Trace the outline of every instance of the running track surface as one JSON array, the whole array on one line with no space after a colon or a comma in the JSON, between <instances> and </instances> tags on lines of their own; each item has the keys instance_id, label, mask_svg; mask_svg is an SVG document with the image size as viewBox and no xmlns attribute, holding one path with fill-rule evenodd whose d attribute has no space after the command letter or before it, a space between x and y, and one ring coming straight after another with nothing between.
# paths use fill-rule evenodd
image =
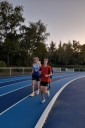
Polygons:
<instances>
[{"instance_id":1,"label":"running track surface","mask_svg":"<svg viewBox=\"0 0 85 128\"><path fill-rule=\"evenodd\" d=\"M0 128L34 128L34 127L43 113L43 112L46 108L56 93L68 82L79 77L84 77L74 81L67 86L60 95L54 104L54 105L51 110L44 126L43 127L47 128L54 127L63 128L63 126L70 128L80 128L78 127L84 128L85 124L83 119L85 119L85 109L84 111L85 105L85 101L84 103L85 97L85 89L84 85L85 81L84 75L85 77L85 73L81 73L65 72L61 72L63 73L58 73L54 74L52 81L52 84L50 92L51 94L49 98L48 99L46 94L45 97L46 97L46 101L44 104L40 104L40 103L42 99L40 94L33 97L32 98L29 96L32 90L31 89L31 76L28 75L24 76L14 77L0 78ZM35 86L35 92L37 89L35 84ZM74 113L75 109L77 111ZM52 122L50 120L51 118ZM76 119L75 121L73 120ZM80 85L79 83L80 81Z\"/></svg>"},{"instance_id":2,"label":"running track surface","mask_svg":"<svg viewBox=\"0 0 85 128\"><path fill-rule=\"evenodd\" d=\"M85 77L74 81L67 86L63 91L55 102L52 108L44 125L43 128L55 128L56 125L56 128L85 128Z\"/></svg>"}]
</instances>

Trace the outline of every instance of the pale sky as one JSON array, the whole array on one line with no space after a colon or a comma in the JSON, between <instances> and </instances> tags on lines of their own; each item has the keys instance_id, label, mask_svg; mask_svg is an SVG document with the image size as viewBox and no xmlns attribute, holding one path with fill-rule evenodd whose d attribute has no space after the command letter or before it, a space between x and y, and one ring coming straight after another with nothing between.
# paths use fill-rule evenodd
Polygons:
<instances>
[{"instance_id":1,"label":"pale sky","mask_svg":"<svg viewBox=\"0 0 85 128\"><path fill-rule=\"evenodd\" d=\"M56 42L58 44L60 40L64 43L65 41L66 43L70 40L72 43L72 40L76 40L83 44L85 43L85 0L6 0L10 2L15 6L18 5L22 5L24 8L23 16L25 19L25 25L28 25L29 20L31 22L35 22L39 20L41 20L46 26L47 24L47 32L51 33L50 34L50 36L47 41L48 44L52 41ZM3 0L0 0L1 1Z\"/></svg>"}]
</instances>

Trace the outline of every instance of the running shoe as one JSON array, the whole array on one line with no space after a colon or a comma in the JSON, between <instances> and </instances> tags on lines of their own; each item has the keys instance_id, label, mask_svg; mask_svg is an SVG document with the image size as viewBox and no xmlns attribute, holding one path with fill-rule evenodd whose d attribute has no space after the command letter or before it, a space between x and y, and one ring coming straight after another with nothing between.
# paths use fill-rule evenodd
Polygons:
<instances>
[{"instance_id":1,"label":"running shoe","mask_svg":"<svg viewBox=\"0 0 85 128\"><path fill-rule=\"evenodd\" d=\"M30 94L31 97L35 96L34 95L34 93Z\"/></svg>"},{"instance_id":2,"label":"running shoe","mask_svg":"<svg viewBox=\"0 0 85 128\"><path fill-rule=\"evenodd\" d=\"M48 91L48 97L50 97L50 91Z\"/></svg>"},{"instance_id":3,"label":"running shoe","mask_svg":"<svg viewBox=\"0 0 85 128\"><path fill-rule=\"evenodd\" d=\"M38 95L39 94L39 90L35 93Z\"/></svg>"},{"instance_id":4,"label":"running shoe","mask_svg":"<svg viewBox=\"0 0 85 128\"><path fill-rule=\"evenodd\" d=\"M44 98L41 102L41 104L45 103L45 99Z\"/></svg>"}]
</instances>

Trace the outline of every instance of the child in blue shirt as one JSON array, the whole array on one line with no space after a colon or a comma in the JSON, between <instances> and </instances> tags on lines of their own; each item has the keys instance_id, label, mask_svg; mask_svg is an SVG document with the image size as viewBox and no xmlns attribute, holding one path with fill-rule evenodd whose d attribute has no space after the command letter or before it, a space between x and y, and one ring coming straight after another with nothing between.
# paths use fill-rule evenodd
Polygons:
<instances>
[{"instance_id":1,"label":"child in blue shirt","mask_svg":"<svg viewBox=\"0 0 85 128\"><path fill-rule=\"evenodd\" d=\"M53 76L54 72L52 67L51 66L52 75L50 77L49 88L50 90L51 86L51 80Z\"/></svg>"},{"instance_id":2,"label":"child in blue shirt","mask_svg":"<svg viewBox=\"0 0 85 128\"><path fill-rule=\"evenodd\" d=\"M34 95L34 84L36 79L37 83L37 91L36 93L38 96L39 92L39 85L40 77L39 70L41 65L39 61L39 58L37 57L35 57L34 60L32 74L32 94L29 96L33 97Z\"/></svg>"}]
</instances>

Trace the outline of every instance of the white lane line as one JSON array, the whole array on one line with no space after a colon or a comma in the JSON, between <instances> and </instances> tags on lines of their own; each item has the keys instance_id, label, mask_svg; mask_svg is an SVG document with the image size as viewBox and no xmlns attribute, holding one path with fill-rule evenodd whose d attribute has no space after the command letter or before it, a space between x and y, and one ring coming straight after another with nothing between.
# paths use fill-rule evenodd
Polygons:
<instances>
[{"instance_id":1,"label":"white lane line","mask_svg":"<svg viewBox=\"0 0 85 128\"><path fill-rule=\"evenodd\" d=\"M9 76L5 77L7 76L0 77L0 79L10 79L20 77L27 76L31 76L29 75L18 75L16 76Z\"/></svg>"},{"instance_id":2,"label":"white lane line","mask_svg":"<svg viewBox=\"0 0 85 128\"><path fill-rule=\"evenodd\" d=\"M32 80L28 80L20 82L19 82L8 85L0 87L0 89L3 88L5 88L12 85L25 82L27 81L31 81Z\"/></svg>"},{"instance_id":3,"label":"white lane line","mask_svg":"<svg viewBox=\"0 0 85 128\"><path fill-rule=\"evenodd\" d=\"M24 77L26 78L22 78L14 79L13 81L13 79L9 81L9 80L1 82L0 83L0 84L8 82L10 82L18 80L27 79L28 78L29 80L29 77Z\"/></svg>"},{"instance_id":4,"label":"white lane line","mask_svg":"<svg viewBox=\"0 0 85 128\"><path fill-rule=\"evenodd\" d=\"M24 100L30 96L30 93L29 95L17 102L7 109L0 114L1 115L16 105ZM58 80L54 82L52 82L52 84L58 81L60 81ZM38 91L33 92L36 93ZM39 90L40 90L40 89L39 88Z\"/></svg>"},{"instance_id":5,"label":"white lane line","mask_svg":"<svg viewBox=\"0 0 85 128\"><path fill-rule=\"evenodd\" d=\"M3 96L16 91L21 89L32 85L33 84L29 84L25 86L24 87L18 88L14 90L8 92L1 95L0 96Z\"/></svg>"},{"instance_id":6,"label":"white lane line","mask_svg":"<svg viewBox=\"0 0 85 128\"><path fill-rule=\"evenodd\" d=\"M8 92L1 95L0 96L3 96L10 93L21 89L27 87L33 84L30 84L27 86L27 85L23 87ZM19 82L19 83L22 83L22 82ZM29 81L28 79L27 81ZM11 85L13 85L11 84ZM55 77L56 78L56 77ZM23 81L24 82L24 81ZM17 83L16 83L17 84Z\"/></svg>"},{"instance_id":7,"label":"white lane line","mask_svg":"<svg viewBox=\"0 0 85 128\"><path fill-rule=\"evenodd\" d=\"M3 88L13 85L18 83L13 83L14 84L7 85L0 87L1 88ZM19 83L26 82L24 81L20 82L17 82ZM33 80L29 80L29 77L28 80L25 81L31 81ZM53 78L57 78L55 75ZM5 83L4 81L3 83ZM60 78L60 77L59 76L59 78ZM22 80L22 79L21 78L21 80ZM16 81L16 80L15 79L15 81ZM11 82L11 81L10 80L10 82Z\"/></svg>"},{"instance_id":8,"label":"white lane line","mask_svg":"<svg viewBox=\"0 0 85 128\"><path fill-rule=\"evenodd\" d=\"M27 86L27 85L23 87L10 91L1 95L0 96L3 96L15 91L19 90L26 87L33 85L31 84L29 85ZM62 79L65 79L67 77L63 78L59 77L60 78L62 78L53 82L51 83L53 83ZM56 76L55 78L57 78ZM23 80L23 82L24 82L24 81Z\"/></svg>"},{"instance_id":9,"label":"white lane line","mask_svg":"<svg viewBox=\"0 0 85 128\"><path fill-rule=\"evenodd\" d=\"M0 89L3 88L5 88L12 85L25 82L28 81L33 81L31 80L25 80L27 81L23 81L21 82L15 83L8 85L7 85L0 87ZM53 77L53 79L56 78L61 78L63 76L59 77Z\"/></svg>"},{"instance_id":10,"label":"white lane line","mask_svg":"<svg viewBox=\"0 0 85 128\"><path fill-rule=\"evenodd\" d=\"M14 84L7 85L0 87L0 88L4 88L18 83L12 83ZM63 74L61 77L58 76L59 77L56 77L56 76L55 74L53 78L61 78L62 76L63 78ZM20 83L25 82L23 81L21 82L17 82ZM28 81L32 81L30 80L25 80ZM66 75L64 75L64 76L68 76ZM15 81L16 81L16 80L15 79ZM10 80L10 82L11 82L11 81ZM5 82L4 81L4 83L5 83Z\"/></svg>"},{"instance_id":11,"label":"white lane line","mask_svg":"<svg viewBox=\"0 0 85 128\"><path fill-rule=\"evenodd\" d=\"M9 80L11 81L7 80L9 81L0 82L0 84L3 83L14 81L18 80L27 79L25 78L31 79L31 76L26 77L28 76L25 77L20 79L20 78L13 80ZM53 75L55 79L55 77L57 75L58 77L58 75L62 77L63 75L62 73L62 76L58 74L55 74ZM64 76L66 76L65 74ZM1 86L0 88L2 88ZM23 76L22 75L22 77L23 77Z\"/></svg>"},{"instance_id":12,"label":"white lane line","mask_svg":"<svg viewBox=\"0 0 85 128\"><path fill-rule=\"evenodd\" d=\"M50 111L53 105L60 94L64 89L64 88L72 82L80 78L81 78L85 77L85 76L81 76L81 77L76 78L66 83L55 95L45 109L38 121L34 128L42 128L46 120L46 118L47 118Z\"/></svg>"},{"instance_id":13,"label":"white lane line","mask_svg":"<svg viewBox=\"0 0 85 128\"><path fill-rule=\"evenodd\" d=\"M30 94L24 98L14 104L13 105L1 113L0 113L0 115L4 114L7 111L30 96ZM58 80L54 82L52 82L52 84L60 80ZM63 79L65 79L64 77ZM36 91L34 93L36 93ZM85 76L84 76L85 77ZM60 79L61 80L61 79ZM40 89L39 89L40 90Z\"/></svg>"},{"instance_id":14,"label":"white lane line","mask_svg":"<svg viewBox=\"0 0 85 128\"><path fill-rule=\"evenodd\" d=\"M19 103L26 99L26 98L30 97L30 93L29 95L25 97L21 100L17 102L7 109L0 113L0 115L4 114L6 112L10 109L15 106ZM36 93L38 91L33 92Z\"/></svg>"}]
</instances>

